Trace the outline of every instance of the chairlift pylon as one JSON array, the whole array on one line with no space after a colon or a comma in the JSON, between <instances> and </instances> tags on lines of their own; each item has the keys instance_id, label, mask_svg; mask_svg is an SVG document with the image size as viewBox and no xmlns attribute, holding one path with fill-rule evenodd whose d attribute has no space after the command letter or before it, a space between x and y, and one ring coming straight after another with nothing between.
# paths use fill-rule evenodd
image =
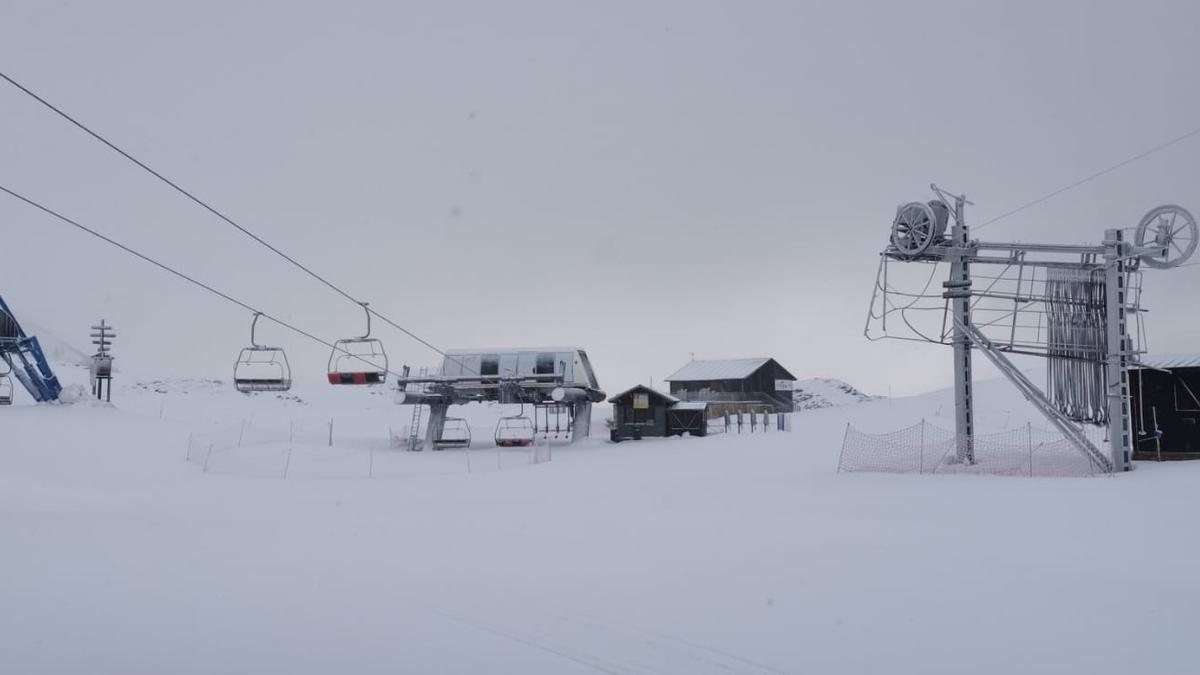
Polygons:
<instances>
[{"instance_id":1,"label":"chairlift pylon","mask_svg":"<svg viewBox=\"0 0 1200 675\"><path fill-rule=\"evenodd\" d=\"M292 383L291 370L285 353L282 348L261 345L256 342L256 324L262 312L255 312L252 319L250 345L242 349L235 365L234 380L236 389L243 393L248 393L261 391L278 392L290 390Z\"/></svg>"},{"instance_id":2,"label":"chairlift pylon","mask_svg":"<svg viewBox=\"0 0 1200 675\"><path fill-rule=\"evenodd\" d=\"M524 404L522 403L520 411L517 415L506 416L499 418L495 432L495 444L500 447L527 447L533 444L536 436L536 430L532 422L524 413Z\"/></svg>"},{"instance_id":3,"label":"chairlift pylon","mask_svg":"<svg viewBox=\"0 0 1200 675\"><path fill-rule=\"evenodd\" d=\"M380 339L371 338L371 315L367 302L360 302L366 315L367 327L366 333L359 337L342 339L335 341L328 363L328 382L334 385L370 385L385 383L388 370L387 356Z\"/></svg>"}]
</instances>

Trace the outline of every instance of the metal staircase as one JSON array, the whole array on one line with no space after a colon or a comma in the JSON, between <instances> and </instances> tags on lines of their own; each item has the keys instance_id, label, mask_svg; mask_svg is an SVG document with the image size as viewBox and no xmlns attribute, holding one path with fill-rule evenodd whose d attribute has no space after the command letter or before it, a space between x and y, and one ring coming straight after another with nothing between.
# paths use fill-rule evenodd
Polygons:
<instances>
[{"instance_id":1,"label":"metal staircase","mask_svg":"<svg viewBox=\"0 0 1200 675\"><path fill-rule=\"evenodd\" d=\"M0 358L11 368L12 374L25 388L36 401L41 402L57 400L62 390L60 383L50 367L36 337L26 335L2 297L0 297Z\"/></svg>"}]
</instances>

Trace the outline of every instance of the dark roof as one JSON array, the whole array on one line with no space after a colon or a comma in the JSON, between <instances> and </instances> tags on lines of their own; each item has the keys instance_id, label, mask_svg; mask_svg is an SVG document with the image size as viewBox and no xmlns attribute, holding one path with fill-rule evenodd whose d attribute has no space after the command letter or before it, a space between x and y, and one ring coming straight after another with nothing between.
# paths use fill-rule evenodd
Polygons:
<instances>
[{"instance_id":1,"label":"dark roof","mask_svg":"<svg viewBox=\"0 0 1200 675\"><path fill-rule=\"evenodd\" d=\"M656 397L671 404L676 404L680 400L670 395L660 392L644 385L639 384L613 396L607 400L610 403L616 403L620 400L636 392L642 392L649 393L651 396Z\"/></svg>"},{"instance_id":2,"label":"dark roof","mask_svg":"<svg viewBox=\"0 0 1200 675\"><path fill-rule=\"evenodd\" d=\"M781 379L797 379L773 358L760 357L754 358L711 360L693 360L665 379L670 382L708 381L713 380L737 380L744 379L752 375L767 364L774 363L787 377Z\"/></svg>"}]
</instances>

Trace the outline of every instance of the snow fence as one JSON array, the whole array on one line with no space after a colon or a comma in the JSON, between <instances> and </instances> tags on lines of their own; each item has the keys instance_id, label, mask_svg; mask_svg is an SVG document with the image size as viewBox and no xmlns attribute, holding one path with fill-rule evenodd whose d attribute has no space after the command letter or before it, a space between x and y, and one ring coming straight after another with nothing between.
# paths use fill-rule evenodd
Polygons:
<instances>
[{"instance_id":1,"label":"snow fence","mask_svg":"<svg viewBox=\"0 0 1200 675\"><path fill-rule=\"evenodd\" d=\"M311 423L295 422L273 425L247 420L233 426L204 428L189 435L185 459L205 473L273 479L320 478L383 478L428 475L494 472L551 462L554 446L548 439L526 447L501 448L493 446L449 449L437 451L411 452L404 449L407 444L395 444L391 430L376 437L339 433L333 423Z\"/></svg>"},{"instance_id":2,"label":"snow fence","mask_svg":"<svg viewBox=\"0 0 1200 675\"><path fill-rule=\"evenodd\" d=\"M879 434L866 433L847 425L838 467L839 472L872 472L929 474L963 473L1035 477L1086 477L1103 473L1071 442L1056 432L1035 428L1031 425L989 434L975 434L974 439L975 463L969 464L957 461L958 437L955 433L930 424L923 420L918 424L894 432ZM1103 448L1102 431L1089 428L1084 431Z\"/></svg>"}]
</instances>

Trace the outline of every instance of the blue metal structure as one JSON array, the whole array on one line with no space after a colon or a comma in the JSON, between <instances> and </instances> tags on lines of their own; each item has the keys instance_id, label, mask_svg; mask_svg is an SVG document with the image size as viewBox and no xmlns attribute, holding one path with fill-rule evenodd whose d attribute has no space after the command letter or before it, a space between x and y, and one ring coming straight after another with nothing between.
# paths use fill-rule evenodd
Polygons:
<instances>
[{"instance_id":1,"label":"blue metal structure","mask_svg":"<svg viewBox=\"0 0 1200 675\"><path fill-rule=\"evenodd\" d=\"M34 399L39 402L58 400L62 388L48 363L36 337L26 335L7 304L0 296L0 358L10 366L13 375L29 392Z\"/></svg>"}]
</instances>

